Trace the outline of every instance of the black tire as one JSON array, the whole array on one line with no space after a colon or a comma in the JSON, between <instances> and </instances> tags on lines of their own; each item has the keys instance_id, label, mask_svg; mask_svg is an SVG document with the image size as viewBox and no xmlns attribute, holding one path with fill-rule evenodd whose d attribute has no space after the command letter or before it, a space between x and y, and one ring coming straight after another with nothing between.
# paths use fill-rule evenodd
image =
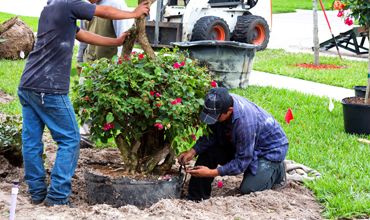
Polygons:
<instances>
[{"instance_id":1,"label":"black tire","mask_svg":"<svg viewBox=\"0 0 370 220\"><path fill-rule=\"evenodd\" d=\"M269 41L270 33L269 27L265 19L259 16L251 15L244 15L242 16L238 16L236 25L233 34L233 40L244 43L260 45L260 47L256 50L263 50L266 48Z\"/></svg>"},{"instance_id":2,"label":"black tire","mask_svg":"<svg viewBox=\"0 0 370 220\"><path fill-rule=\"evenodd\" d=\"M230 39L230 32L229 27L226 22L226 21L219 17L213 16L204 16L206 17L201 17L196 23L192 31L192 36L191 41L213 40L221 39L223 41L229 41ZM224 34L224 38L222 34L222 33L218 35L217 33L222 32L223 29Z\"/></svg>"}]
</instances>

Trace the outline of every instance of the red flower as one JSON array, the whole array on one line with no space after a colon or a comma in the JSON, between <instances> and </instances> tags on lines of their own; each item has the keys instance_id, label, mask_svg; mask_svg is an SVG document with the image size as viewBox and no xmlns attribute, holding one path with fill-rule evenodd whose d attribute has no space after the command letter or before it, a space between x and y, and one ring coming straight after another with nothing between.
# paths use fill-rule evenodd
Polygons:
<instances>
[{"instance_id":1,"label":"red flower","mask_svg":"<svg viewBox=\"0 0 370 220\"><path fill-rule=\"evenodd\" d=\"M217 83L214 81L212 81L211 84L212 87L217 87Z\"/></svg>"},{"instance_id":2,"label":"red flower","mask_svg":"<svg viewBox=\"0 0 370 220\"><path fill-rule=\"evenodd\" d=\"M141 55L138 55L139 59L143 59L144 55L143 54L139 54Z\"/></svg>"},{"instance_id":3,"label":"red flower","mask_svg":"<svg viewBox=\"0 0 370 220\"><path fill-rule=\"evenodd\" d=\"M152 96L154 96L155 91L151 91L150 94Z\"/></svg>"},{"instance_id":4,"label":"red flower","mask_svg":"<svg viewBox=\"0 0 370 220\"><path fill-rule=\"evenodd\" d=\"M222 182L218 182L217 184L219 188L222 188L223 187L223 183Z\"/></svg>"},{"instance_id":5,"label":"red flower","mask_svg":"<svg viewBox=\"0 0 370 220\"><path fill-rule=\"evenodd\" d=\"M161 130L163 127L164 126L159 123L155 124L154 126L159 128Z\"/></svg>"},{"instance_id":6,"label":"red flower","mask_svg":"<svg viewBox=\"0 0 370 220\"><path fill-rule=\"evenodd\" d=\"M104 125L104 130L106 131L110 129L110 128L114 128L114 125L112 121L111 123L105 124Z\"/></svg>"},{"instance_id":7,"label":"red flower","mask_svg":"<svg viewBox=\"0 0 370 220\"><path fill-rule=\"evenodd\" d=\"M197 126L199 125L196 120L195 122Z\"/></svg>"},{"instance_id":8,"label":"red flower","mask_svg":"<svg viewBox=\"0 0 370 220\"><path fill-rule=\"evenodd\" d=\"M89 101L89 99L90 98L86 97L86 100Z\"/></svg>"},{"instance_id":9,"label":"red flower","mask_svg":"<svg viewBox=\"0 0 370 220\"><path fill-rule=\"evenodd\" d=\"M196 136L193 134L189 135L192 136L194 141L196 140Z\"/></svg>"},{"instance_id":10,"label":"red flower","mask_svg":"<svg viewBox=\"0 0 370 220\"><path fill-rule=\"evenodd\" d=\"M344 11L339 11L339 14L338 12L337 17L342 17L344 15Z\"/></svg>"},{"instance_id":11,"label":"red flower","mask_svg":"<svg viewBox=\"0 0 370 220\"><path fill-rule=\"evenodd\" d=\"M174 63L173 67L174 65L174 68L179 68L181 66L177 63L178 62Z\"/></svg>"},{"instance_id":12,"label":"red flower","mask_svg":"<svg viewBox=\"0 0 370 220\"><path fill-rule=\"evenodd\" d=\"M171 105L178 104L176 103L181 103L182 99L181 101L181 98L177 98L179 99L175 99L175 100L171 102Z\"/></svg>"},{"instance_id":13,"label":"red flower","mask_svg":"<svg viewBox=\"0 0 370 220\"><path fill-rule=\"evenodd\" d=\"M345 22L346 25L351 26L353 24L353 20L348 17L347 18Z\"/></svg>"},{"instance_id":14,"label":"red flower","mask_svg":"<svg viewBox=\"0 0 370 220\"><path fill-rule=\"evenodd\" d=\"M117 62L120 64L122 64L122 61L120 60Z\"/></svg>"},{"instance_id":15,"label":"red flower","mask_svg":"<svg viewBox=\"0 0 370 220\"><path fill-rule=\"evenodd\" d=\"M132 54L136 54L135 50L134 52L133 50Z\"/></svg>"},{"instance_id":16,"label":"red flower","mask_svg":"<svg viewBox=\"0 0 370 220\"><path fill-rule=\"evenodd\" d=\"M333 4L334 9L337 9L338 10L339 8L340 10L343 4L339 1L335 1Z\"/></svg>"},{"instance_id":17,"label":"red flower","mask_svg":"<svg viewBox=\"0 0 370 220\"><path fill-rule=\"evenodd\" d=\"M158 103L156 104L158 108L159 107L162 105Z\"/></svg>"},{"instance_id":18,"label":"red flower","mask_svg":"<svg viewBox=\"0 0 370 220\"><path fill-rule=\"evenodd\" d=\"M129 58L127 58L127 61L129 61Z\"/></svg>"},{"instance_id":19,"label":"red flower","mask_svg":"<svg viewBox=\"0 0 370 220\"><path fill-rule=\"evenodd\" d=\"M124 55L124 58L127 58L127 55Z\"/></svg>"},{"instance_id":20,"label":"red flower","mask_svg":"<svg viewBox=\"0 0 370 220\"><path fill-rule=\"evenodd\" d=\"M182 61L180 65L183 66L186 64L183 62Z\"/></svg>"},{"instance_id":21,"label":"red flower","mask_svg":"<svg viewBox=\"0 0 370 220\"><path fill-rule=\"evenodd\" d=\"M163 96L159 93L156 93L157 98Z\"/></svg>"}]
</instances>

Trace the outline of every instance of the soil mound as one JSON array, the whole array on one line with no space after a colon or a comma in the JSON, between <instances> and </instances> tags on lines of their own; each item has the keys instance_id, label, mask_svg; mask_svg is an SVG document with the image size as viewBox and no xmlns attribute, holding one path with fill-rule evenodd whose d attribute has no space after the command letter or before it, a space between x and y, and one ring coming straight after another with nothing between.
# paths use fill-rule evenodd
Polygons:
<instances>
[{"instance_id":1,"label":"soil mound","mask_svg":"<svg viewBox=\"0 0 370 220\"><path fill-rule=\"evenodd\" d=\"M10 40L0 43L0 59L6 58L14 60L21 59L21 53L23 50L24 56L23 58L27 57L29 53L33 50L35 41L34 33L30 27L22 20L18 17L13 17L2 24L4 30L0 32L0 39L8 39Z\"/></svg>"},{"instance_id":2,"label":"soil mound","mask_svg":"<svg viewBox=\"0 0 370 220\"><path fill-rule=\"evenodd\" d=\"M19 191L16 210L16 219L94 219L98 220L103 219L174 219L244 219L248 220L271 219L277 220L282 219L322 219L320 212L321 208L315 198L313 192L303 187L301 183L293 181L289 181L285 189L278 191L269 190L241 196L238 189L244 175L216 177L212 185L211 199L197 203L183 199L187 192L189 176L184 186L181 199L165 199L143 210L131 205L114 208L108 205L97 205L89 206L85 181L83 173L84 164L88 162L97 162L108 161L122 163L122 158L118 149L112 148L103 149L81 149L76 171L72 178L72 193L69 200L76 208L71 209L66 206L45 207L44 205L30 205L30 197L27 190L28 184L23 180L24 168L15 167L6 162L2 156L0 160L0 220L7 220L11 202L11 190L14 180L19 180ZM45 169L47 177L46 182L50 185L50 176L58 148L51 137L50 133L45 133L43 137L46 157ZM172 168L177 170L180 164L176 163ZM217 182L222 182L223 186L219 188ZM0 113L0 119L6 116Z\"/></svg>"}]
</instances>

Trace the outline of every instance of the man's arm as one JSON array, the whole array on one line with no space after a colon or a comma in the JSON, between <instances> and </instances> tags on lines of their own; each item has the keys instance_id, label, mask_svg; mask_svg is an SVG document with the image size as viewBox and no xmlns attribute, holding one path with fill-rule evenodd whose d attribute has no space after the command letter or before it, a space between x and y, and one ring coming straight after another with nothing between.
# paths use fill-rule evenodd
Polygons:
<instances>
[{"instance_id":1,"label":"man's arm","mask_svg":"<svg viewBox=\"0 0 370 220\"><path fill-rule=\"evenodd\" d=\"M96 6L96 10L95 11L94 16L100 17L106 19L116 20L125 19L138 18L142 16L143 14L147 16L149 15L150 10L148 1L145 1L138 5L133 12L125 11L120 10L113 7L107 6Z\"/></svg>"},{"instance_id":2,"label":"man's arm","mask_svg":"<svg viewBox=\"0 0 370 220\"><path fill-rule=\"evenodd\" d=\"M120 20L112 20L114 30L116 34L116 36L120 36L123 32L127 31L132 25L134 21L134 19L122 19ZM124 0L117 2L118 1L114 1L115 4L113 5L109 5L115 8L119 9L123 11L128 11L129 9L127 6L126 2ZM117 55L119 56L121 55L122 47L122 46L118 47L117 48Z\"/></svg>"},{"instance_id":3,"label":"man's arm","mask_svg":"<svg viewBox=\"0 0 370 220\"><path fill-rule=\"evenodd\" d=\"M78 62L82 62L83 60L83 56L84 52L87 47L87 43L83 42L79 42L78 50L77 55L77 60ZM81 30L82 30L86 31L86 29L84 25L84 20L80 20L80 26ZM118 34L117 36L119 36Z\"/></svg>"},{"instance_id":4,"label":"man's arm","mask_svg":"<svg viewBox=\"0 0 370 220\"><path fill-rule=\"evenodd\" d=\"M82 30L80 30L76 35L76 39L81 42L83 42L94 45L99 46L121 46L123 43L125 39L125 37L129 35L129 33L124 32L120 37L116 38L103 37L99 35L94 34L90 32Z\"/></svg>"}]
</instances>

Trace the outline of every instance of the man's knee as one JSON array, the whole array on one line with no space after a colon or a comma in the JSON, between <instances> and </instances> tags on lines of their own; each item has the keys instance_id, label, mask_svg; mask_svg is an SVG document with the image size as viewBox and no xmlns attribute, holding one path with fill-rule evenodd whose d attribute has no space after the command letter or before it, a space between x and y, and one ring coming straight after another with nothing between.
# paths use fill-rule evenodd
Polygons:
<instances>
[{"instance_id":1,"label":"man's knee","mask_svg":"<svg viewBox=\"0 0 370 220\"><path fill-rule=\"evenodd\" d=\"M265 187L261 187L263 188L259 187L257 189L257 187L250 184L245 184L243 185L243 184L241 185L239 190L242 195L249 194L253 192L262 191L268 189Z\"/></svg>"}]
</instances>

